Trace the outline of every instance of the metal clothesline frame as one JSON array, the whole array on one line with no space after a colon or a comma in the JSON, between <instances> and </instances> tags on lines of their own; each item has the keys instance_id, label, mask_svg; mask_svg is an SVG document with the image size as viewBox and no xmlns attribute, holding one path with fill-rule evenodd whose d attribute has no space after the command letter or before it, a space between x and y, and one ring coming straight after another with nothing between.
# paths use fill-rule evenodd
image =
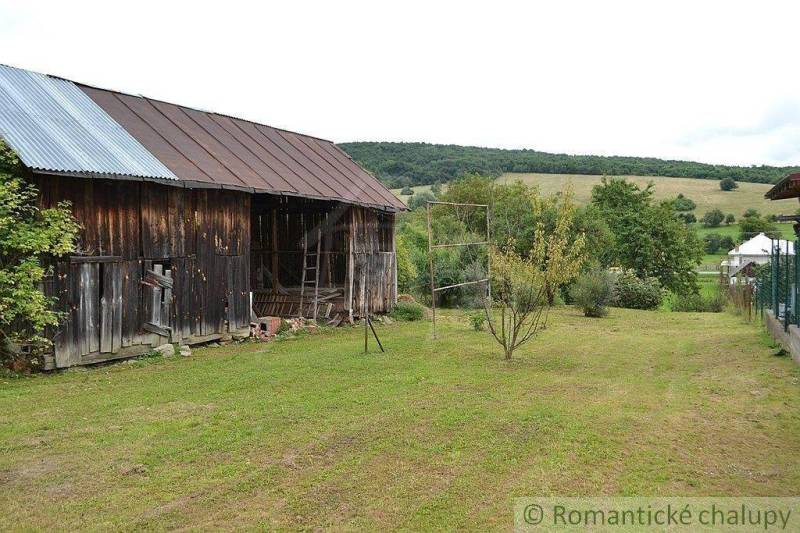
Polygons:
<instances>
[{"instance_id":1,"label":"metal clothesline frame","mask_svg":"<svg viewBox=\"0 0 800 533\"><path fill-rule=\"evenodd\" d=\"M433 251L440 248L480 246L490 246L490 212L488 204L457 203L452 202L426 201L428 243L428 258L430 275L433 339L437 339L436 326L436 293L445 290L465 286L485 283L487 288L487 297L491 298L491 265L490 254L487 252L487 277L482 279L453 284L441 287L436 287L435 270ZM458 207L473 207L485 209L486 236L485 241L433 245L432 222L432 216L431 209L433 205L448 205Z\"/></svg>"}]
</instances>

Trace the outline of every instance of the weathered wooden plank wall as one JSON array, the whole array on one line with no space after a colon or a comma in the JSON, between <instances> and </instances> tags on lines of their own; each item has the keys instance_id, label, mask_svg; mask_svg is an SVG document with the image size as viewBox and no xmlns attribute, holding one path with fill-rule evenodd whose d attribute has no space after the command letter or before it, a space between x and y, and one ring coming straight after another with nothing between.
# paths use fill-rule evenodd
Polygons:
<instances>
[{"instance_id":1,"label":"weathered wooden plank wall","mask_svg":"<svg viewBox=\"0 0 800 533\"><path fill-rule=\"evenodd\" d=\"M367 301L370 313L379 313L388 312L396 300L395 268L394 229L394 214L382 212L354 206L350 209L353 254L351 254L353 266L350 270L352 282L352 312L354 316L362 316Z\"/></svg>"},{"instance_id":2,"label":"weathered wooden plank wall","mask_svg":"<svg viewBox=\"0 0 800 533\"><path fill-rule=\"evenodd\" d=\"M67 318L58 332L53 332L56 367L64 367L132 355L164 342L199 339L249 325L250 194L212 189L188 189L151 183L47 176L32 178L40 193L39 203L46 208L68 199L76 217L83 226L80 236L80 258L61 260L55 265L53 279L46 285L48 293L56 297ZM168 271L171 286L154 287L147 279L147 271L163 274Z\"/></svg>"}]
</instances>

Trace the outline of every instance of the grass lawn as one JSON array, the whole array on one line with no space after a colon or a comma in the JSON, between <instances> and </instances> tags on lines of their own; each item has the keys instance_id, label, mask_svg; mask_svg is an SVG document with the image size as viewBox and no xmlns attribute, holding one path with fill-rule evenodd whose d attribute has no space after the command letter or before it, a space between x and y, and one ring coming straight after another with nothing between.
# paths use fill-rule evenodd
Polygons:
<instances>
[{"instance_id":1,"label":"grass lawn","mask_svg":"<svg viewBox=\"0 0 800 533\"><path fill-rule=\"evenodd\" d=\"M569 306L553 311L548 328L510 363L503 362L487 334L470 331L463 316L453 312L441 319L441 340L431 341L429 323L399 323L379 328L387 353L362 354L362 330L345 328L283 342L199 349L192 358L154 359L0 382L0 529L282 528L510 530L513 497L531 495L795 495L800 484L800 368L787 357L775 357L761 329L729 314L690 314L613 310L608 319L586 319Z\"/></svg>"}]
</instances>

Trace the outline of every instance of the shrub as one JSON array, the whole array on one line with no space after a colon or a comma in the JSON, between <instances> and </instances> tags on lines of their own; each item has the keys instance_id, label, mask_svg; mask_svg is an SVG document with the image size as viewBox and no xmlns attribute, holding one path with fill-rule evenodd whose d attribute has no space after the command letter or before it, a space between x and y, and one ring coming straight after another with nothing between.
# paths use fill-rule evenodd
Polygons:
<instances>
[{"instance_id":1,"label":"shrub","mask_svg":"<svg viewBox=\"0 0 800 533\"><path fill-rule=\"evenodd\" d=\"M719 227L725 219L725 214L719 209L714 209L706 213L705 213L701 220L703 226L708 227Z\"/></svg>"},{"instance_id":2,"label":"shrub","mask_svg":"<svg viewBox=\"0 0 800 533\"><path fill-rule=\"evenodd\" d=\"M730 191L738 188L738 183L732 178L728 177L720 180L720 189L724 191Z\"/></svg>"},{"instance_id":3,"label":"shrub","mask_svg":"<svg viewBox=\"0 0 800 533\"><path fill-rule=\"evenodd\" d=\"M677 197L673 201L674 207L676 211L690 211L696 208L696 203L692 200L681 193L679 193Z\"/></svg>"},{"instance_id":4,"label":"shrub","mask_svg":"<svg viewBox=\"0 0 800 533\"><path fill-rule=\"evenodd\" d=\"M396 320L413 321L421 320L424 316L425 309L421 304L414 302L401 302L399 300L392 310L390 316Z\"/></svg>"},{"instance_id":5,"label":"shrub","mask_svg":"<svg viewBox=\"0 0 800 533\"><path fill-rule=\"evenodd\" d=\"M413 195L408 202L408 206L412 211L421 208L425 208L428 201L436 201L435 195L430 192L426 191L421 192Z\"/></svg>"},{"instance_id":6,"label":"shrub","mask_svg":"<svg viewBox=\"0 0 800 533\"><path fill-rule=\"evenodd\" d=\"M572 287L571 294L576 306L582 309L586 317L602 317L608 314L607 306L612 302L615 284L613 275L607 271L602 269L594 269L580 276Z\"/></svg>"},{"instance_id":7,"label":"shrub","mask_svg":"<svg viewBox=\"0 0 800 533\"><path fill-rule=\"evenodd\" d=\"M37 190L23 179L25 173L15 153L0 140L0 363L18 370L27 370L41 361L39 356L52 342L43 335L46 329L56 327L63 316L53 309L54 299L45 295L42 290L43 281L53 270L47 266L52 258L74 251L80 226L71 213L69 203L63 202L56 207L47 209L39 208L37 200ZM18 353L19 348L25 348L22 354Z\"/></svg>"},{"instance_id":8,"label":"shrub","mask_svg":"<svg viewBox=\"0 0 800 533\"><path fill-rule=\"evenodd\" d=\"M677 312L720 312L724 309L725 301L723 294L718 293L710 296L705 296L698 294L679 294L674 297L671 307L672 311Z\"/></svg>"},{"instance_id":9,"label":"shrub","mask_svg":"<svg viewBox=\"0 0 800 533\"><path fill-rule=\"evenodd\" d=\"M468 317L469 321L475 331L482 331L486 320L486 315L484 311L477 311L469 314Z\"/></svg>"},{"instance_id":10,"label":"shrub","mask_svg":"<svg viewBox=\"0 0 800 533\"><path fill-rule=\"evenodd\" d=\"M735 248L736 244L732 236L723 236L720 241L720 250L729 251Z\"/></svg>"},{"instance_id":11,"label":"shrub","mask_svg":"<svg viewBox=\"0 0 800 533\"><path fill-rule=\"evenodd\" d=\"M716 233L709 233L703 237L703 240L706 253L711 254L715 254L720 249L722 236Z\"/></svg>"},{"instance_id":12,"label":"shrub","mask_svg":"<svg viewBox=\"0 0 800 533\"><path fill-rule=\"evenodd\" d=\"M729 225L735 222L735 215L731 213L727 214L724 221L726 225Z\"/></svg>"},{"instance_id":13,"label":"shrub","mask_svg":"<svg viewBox=\"0 0 800 533\"><path fill-rule=\"evenodd\" d=\"M401 191L401 195L410 196L414 194L414 190L410 187L408 186L404 186Z\"/></svg>"},{"instance_id":14,"label":"shrub","mask_svg":"<svg viewBox=\"0 0 800 533\"><path fill-rule=\"evenodd\" d=\"M639 278L632 272L627 271L617 276L615 287L614 306L632 309L642 309L646 310L658 308L661 304L663 297L663 292L660 282L655 278L649 278L643 279Z\"/></svg>"}]
</instances>

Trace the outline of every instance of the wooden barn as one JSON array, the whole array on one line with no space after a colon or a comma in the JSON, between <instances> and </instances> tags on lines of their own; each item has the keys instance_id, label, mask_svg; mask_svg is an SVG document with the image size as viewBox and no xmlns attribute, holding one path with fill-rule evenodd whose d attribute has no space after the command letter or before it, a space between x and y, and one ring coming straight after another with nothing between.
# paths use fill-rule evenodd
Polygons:
<instances>
[{"instance_id":1,"label":"wooden barn","mask_svg":"<svg viewBox=\"0 0 800 533\"><path fill-rule=\"evenodd\" d=\"M19 154L46 207L68 199L82 228L77 254L53 259L54 273L44 290L56 298L67 319L58 331L51 332L55 347L48 366L60 368L141 354L163 343L202 343L249 327L254 316L302 316L324 320L354 320L365 312L386 313L396 300L394 214L405 206L379 182L331 142L232 117L97 88L15 68L0 66L0 136Z\"/></svg>"}]
</instances>

